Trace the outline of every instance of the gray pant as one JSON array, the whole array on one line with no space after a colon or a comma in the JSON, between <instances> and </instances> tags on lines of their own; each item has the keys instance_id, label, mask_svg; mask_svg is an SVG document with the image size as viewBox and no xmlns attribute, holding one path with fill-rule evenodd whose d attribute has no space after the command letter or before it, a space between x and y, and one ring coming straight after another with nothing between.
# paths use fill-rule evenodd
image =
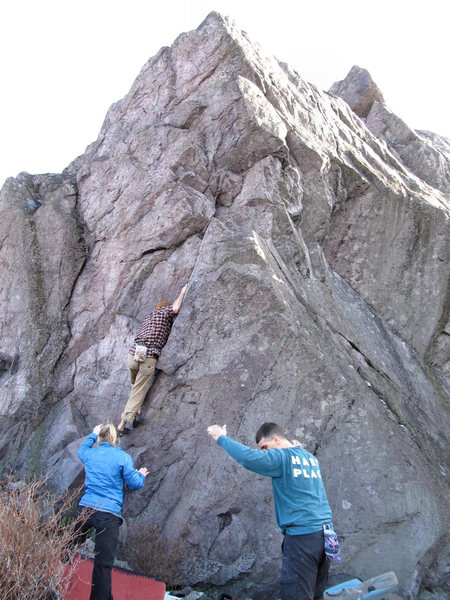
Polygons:
<instances>
[{"instance_id":1,"label":"gray pant","mask_svg":"<svg viewBox=\"0 0 450 600\"><path fill-rule=\"evenodd\" d=\"M280 579L281 600L313 600L322 598L327 582L329 562L326 558L324 550L324 539L323 530L312 534L296 535L285 535L282 545L282 565Z\"/></svg>"}]
</instances>

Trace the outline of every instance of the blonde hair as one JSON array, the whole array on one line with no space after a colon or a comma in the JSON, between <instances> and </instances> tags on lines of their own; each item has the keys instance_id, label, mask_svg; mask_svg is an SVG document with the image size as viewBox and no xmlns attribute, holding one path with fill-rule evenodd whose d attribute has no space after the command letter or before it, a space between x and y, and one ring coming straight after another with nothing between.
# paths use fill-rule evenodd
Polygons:
<instances>
[{"instance_id":1,"label":"blonde hair","mask_svg":"<svg viewBox=\"0 0 450 600\"><path fill-rule=\"evenodd\" d=\"M118 438L117 431L113 424L102 424L100 428L99 437L103 442L107 442L113 446L115 446L116 442Z\"/></svg>"},{"instance_id":2,"label":"blonde hair","mask_svg":"<svg viewBox=\"0 0 450 600\"><path fill-rule=\"evenodd\" d=\"M156 305L156 309L154 310L156 310L162 307L169 306L171 305L168 302L162 301L160 302Z\"/></svg>"}]
</instances>

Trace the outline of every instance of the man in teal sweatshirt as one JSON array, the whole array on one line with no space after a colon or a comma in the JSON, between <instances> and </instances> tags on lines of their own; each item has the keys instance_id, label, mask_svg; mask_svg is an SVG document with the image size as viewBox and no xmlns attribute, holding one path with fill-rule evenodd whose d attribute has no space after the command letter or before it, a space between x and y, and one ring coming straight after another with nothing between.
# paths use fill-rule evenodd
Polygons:
<instances>
[{"instance_id":1,"label":"man in teal sweatshirt","mask_svg":"<svg viewBox=\"0 0 450 600\"><path fill-rule=\"evenodd\" d=\"M314 600L322 598L327 583L328 563L324 549L324 526L332 526L332 514L327 499L318 460L298 444L288 441L282 429L274 423L264 423L256 432L256 440L259 450L252 449L227 437L226 426L213 425L208 428L208 433L233 459L246 468L258 474L271 477L277 522L284 535L282 546L282 565L280 578L281 600Z\"/></svg>"}]
</instances>

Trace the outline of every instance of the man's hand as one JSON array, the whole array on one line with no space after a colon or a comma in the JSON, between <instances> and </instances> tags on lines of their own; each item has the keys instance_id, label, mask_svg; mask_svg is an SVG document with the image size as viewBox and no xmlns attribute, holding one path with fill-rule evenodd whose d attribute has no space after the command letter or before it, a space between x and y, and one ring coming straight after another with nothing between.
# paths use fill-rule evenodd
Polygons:
<instances>
[{"instance_id":1,"label":"man's hand","mask_svg":"<svg viewBox=\"0 0 450 600\"><path fill-rule=\"evenodd\" d=\"M181 290L180 294L174 302L172 306L172 309L175 314L179 314L178 313L181 307L185 294L187 290L187 283Z\"/></svg>"},{"instance_id":2,"label":"man's hand","mask_svg":"<svg viewBox=\"0 0 450 600\"><path fill-rule=\"evenodd\" d=\"M142 474L146 477L149 473L147 468L143 467L143 468L138 469L138 472Z\"/></svg>"},{"instance_id":3,"label":"man's hand","mask_svg":"<svg viewBox=\"0 0 450 600\"><path fill-rule=\"evenodd\" d=\"M227 436L227 428L226 424L222 426L220 426L216 424L215 424L207 428L207 430L208 434L216 441L222 435Z\"/></svg>"},{"instance_id":4,"label":"man's hand","mask_svg":"<svg viewBox=\"0 0 450 600\"><path fill-rule=\"evenodd\" d=\"M97 434L95 435L99 436L100 430L102 425L100 424L98 425L96 425L93 430L92 433Z\"/></svg>"}]
</instances>

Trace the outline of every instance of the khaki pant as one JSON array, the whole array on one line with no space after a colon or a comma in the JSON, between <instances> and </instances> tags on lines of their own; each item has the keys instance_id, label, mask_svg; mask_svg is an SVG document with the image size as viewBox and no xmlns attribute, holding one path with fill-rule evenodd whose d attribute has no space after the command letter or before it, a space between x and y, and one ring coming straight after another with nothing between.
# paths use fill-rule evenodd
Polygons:
<instances>
[{"instance_id":1,"label":"khaki pant","mask_svg":"<svg viewBox=\"0 0 450 600\"><path fill-rule=\"evenodd\" d=\"M157 361L155 358L147 358L142 362L138 362L134 359L134 355L128 354L128 367L132 389L128 400L121 418L128 423L132 423L142 405L153 378Z\"/></svg>"}]
</instances>

